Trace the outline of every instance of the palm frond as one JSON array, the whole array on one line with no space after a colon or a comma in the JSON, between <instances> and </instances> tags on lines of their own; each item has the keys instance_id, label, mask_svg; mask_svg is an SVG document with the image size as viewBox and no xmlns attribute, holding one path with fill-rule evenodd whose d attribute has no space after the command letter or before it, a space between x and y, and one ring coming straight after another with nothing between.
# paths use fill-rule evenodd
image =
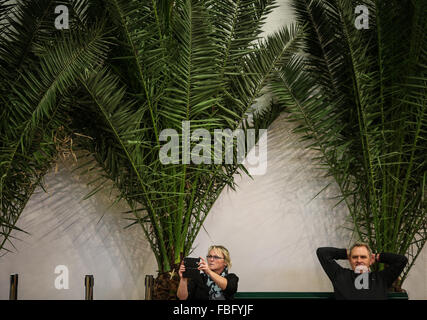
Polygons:
<instances>
[{"instance_id":1,"label":"palm frond","mask_svg":"<svg viewBox=\"0 0 427 320\"><path fill-rule=\"evenodd\" d=\"M31 69L33 65L37 65L37 59L33 51L33 47L49 41L56 30L54 24L54 10L55 0L42 0L40 1L17 1L11 8L5 20L5 25L0 38L0 83L5 84L10 82L11 87L18 81L20 72Z\"/></svg>"},{"instance_id":2,"label":"palm frond","mask_svg":"<svg viewBox=\"0 0 427 320\"><path fill-rule=\"evenodd\" d=\"M57 46L46 53L43 57L37 72L30 71L22 72L22 81L14 87L3 106L6 110L7 120L1 122L2 126L1 130L3 134L0 141L1 150L0 157L0 195L2 218L10 222L11 227L15 225L30 196L41 179L50 167L51 163L56 156L56 152L53 133L62 125L66 124L64 117L61 97L67 94L68 90L76 84L79 75L86 69L91 68L102 62L102 57L106 55L107 41L101 25L84 34L70 34L57 39ZM2 241L2 246L7 241L7 235ZM11 228L3 234L10 235Z\"/></svg>"}]
</instances>

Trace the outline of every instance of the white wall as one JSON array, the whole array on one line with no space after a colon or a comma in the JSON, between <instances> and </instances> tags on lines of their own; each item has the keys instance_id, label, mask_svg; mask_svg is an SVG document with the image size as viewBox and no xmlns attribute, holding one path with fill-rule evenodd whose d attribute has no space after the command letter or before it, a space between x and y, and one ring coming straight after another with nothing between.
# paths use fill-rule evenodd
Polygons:
<instances>
[{"instance_id":1,"label":"white wall","mask_svg":"<svg viewBox=\"0 0 427 320\"><path fill-rule=\"evenodd\" d=\"M268 130L268 160L267 173L252 180L245 176L237 178L238 188L236 192L224 190L212 210L205 223L206 232L202 229L194 244L195 248L192 256L204 256L210 244L224 244L230 251L233 262L232 271L239 275L239 291L332 291L332 286L318 263L315 251L318 246L332 246L345 247L351 243L351 235L343 227L347 225L345 207L332 208L335 202L331 197L335 194L333 187L311 200L328 182L316 168L313 161L314 153L306 150L291 131L293 126L285 121L283 115ZM144 278L146 274L156 274L156 262L139 226L123 230L128 223L120 213L128 209L119 205L110 209L107 194L103 193L84 201L80 200L90 189L86 187L87 177L80 178L71 173L72 161L59 166L59 171L55 174L54 170L46 176L48 194L38 189L29 202L17 226L32 234L13 233L22 240L13 242L18 250L0 258L0 299L8 299L9 277L13 273L19 273L19 299L84 299L84 274L93 274L95 279L94 299L144 299ZM425 247L404 286L411 299L427 299L427 252ZM265 30L269 32L292 19L286 1L279 1L282 6L272 13ZM70 288L66 290L56 290L53 283L58 275L53 271L57 265L66 265L70 272Z\"/></svg>"},{"instance_id":2,"label":"white wall","mask_svg":"<svg viewBox=\"0 0 427 320\"><path fill-rule=\"evenodd\" d=\"M155 274L155 260L140 228L136 227L123 230L130 222L123 219L130 216L122 214L128 208L118 205L109 209L108 194L104 193L83 201L82 199L90 190L86 185L90 177L79 178L71 173L73 161L69 161L64 165L60 165L57 175L53 170L46 177L48 195L39 188L30 200L17 225L32 235L13 233L22 240L13 242L17 249L16 253L9 253L0 258L0 299L8 299L10 274L19 273L18 299L84 299L84 275L89 274L95 275L94 299L144 299L144 278L146 274ZM60 275L53 273L57 265L64 265L69 268L69 290L57 290L54 285L56 277Z\"/></svg>"}]
</instances>

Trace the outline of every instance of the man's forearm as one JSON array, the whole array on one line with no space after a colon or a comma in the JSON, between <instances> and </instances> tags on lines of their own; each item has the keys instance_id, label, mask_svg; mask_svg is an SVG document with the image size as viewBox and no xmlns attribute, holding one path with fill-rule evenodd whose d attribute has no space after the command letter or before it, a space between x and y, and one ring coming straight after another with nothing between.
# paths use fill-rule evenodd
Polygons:
<instances>
[{"instance_id":1,"label":"man's forearm","mask_svg":"<svg viewBox=\"0 0 427 320\"><path fill-rule=\"evenodd\" d=\"M407 258L404 256L399 254L389 253L384 252L379 254L379 258L376 260L381 263L385 263L389 265L406 265L407 261Z\"/></svg>"},{"instance_id":2,"label":"man's forearm","mask_svg":"<svg viewBox=\"0 0 427 320\"><path fill-rule=\"evenodd\" d=\"M379 261L380 263L384 263L388 265L382 272L381 270L382 273L385 277L388 286L391 286L392 284L397 278L404 269L405 265L407 264L408 260L405 256L397 254L389 253L380 253L378 262Z\"/></svg>"},{"instance_id":3,"label":"man's forearm","mask_svg":"<svg viewBox=\"0 0 427 320\"><path fill-rule=\"evenodd\" d=\"M343 260L348 258L348 250L346 249L330 247L322 247L317 249L317 254L319 258L321 258L329 260Z\"/></svg>"},{"instance_id":4,"label":"man's forearm","mask_svg":"<svg viewBox=\"0 0 427 320\"><path fill-rule=\"evenodd\" d=\"M318 257L320 263L327 274L331 281L334 281L336 274L343 268L334 260L339 259L347 259L347 249L341 249L330 247L322 247L317 249L316 253Z\"/></svg>"}]
</instances>

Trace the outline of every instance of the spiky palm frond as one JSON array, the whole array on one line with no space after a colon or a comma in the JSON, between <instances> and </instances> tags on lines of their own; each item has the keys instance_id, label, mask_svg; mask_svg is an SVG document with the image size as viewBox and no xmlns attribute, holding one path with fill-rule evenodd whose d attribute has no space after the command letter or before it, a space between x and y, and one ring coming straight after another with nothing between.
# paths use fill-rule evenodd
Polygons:
<instances>
[{"instance_id":1,"label":"spiky palm frond","mask_svg":"<svg viewBox=\"0 0 427 320\"><path fill-rule=\"evenodd\" d=\"M299 46L304 30L296 25L292 25L281 29L273 35L267 37L265 41L260 42L255 51L251 52L244 58L240 75L234 75L232 79L234 84L232 94L239 99L232 101L241 106L240 115L243 116L248 112L255 101L262 93L262 91L270 81L277 70L293 57Z\"/></svg>"},{"instance_id":2,"label":"spiky palm frond","mask_svg":"<svg viewBox=\"0 0 427 320\"><path fill-rule=\"evenodd\" d=\"M31 69L33 65L37 65L37 58L32 50L35 45L44 43L49 40L56 30L54 26L54 16L55 0L42 0L40 1L17 1L11 8L8 15L5 18L5 26L0 38L0 68L1 73L0 78L2 84L9 82L12 84L17 83L20 72Z\"/></svg>"},{"instance_id":3,"label":"spiky palm frond","mask_svg":"<svg viewBox=\"0 0 427 320\"><path fill-rule=\"evenodd\" d=\"M220 74L227 77L241 71L237 67L242 64L239 60L249 53L255 44L261 34L263 25L266 17L276 6L273 0L250 1L246 0L235 1L229 0L223 0L219 1L208 1L207 6L211 11L212 24L217 34L215 38L219 46L220 59L222 63L219 70ZM231 78L227 83L231 85Z\"/></svg>"},{"instance_id":4,"label":"spiky palm frond","mask_svg":"<svg viewBox=\"0 0 427 320\"><path fill-rule=\"evenodd\" d=\"M241 79L242 73L249 71L244 69L245 63L242 63L241 59L248 59L248 54L259 49L257 45L266 16L276 7L276 1L267 0L255 1L235 1L226 0L222 1L208 1L207 4L211 11L211 19L213 27L215 31L215 40L217 44L220 64L218 70L221 76L222 87L220 89L220 96L222 102L216 112L230 125L235 126L232 119L237 114L241 114L243 110L247 109L251 106L246 106L240 102L241 92L239 92L239 84L235 79Z\"/></svg>"},{"instance_id":5,"label":"spiky palm frond","mask_svg":"<svg viewBox=\"0 0 427 320\"><path fill-rule=\"evenodd\" d=\"M0 38L3 37L4 28L8 25L7 24L6 20L10 13L13 7L11 3L9 3L9 0L0 0Z\"/></svg>"},{"instance_id":6,"label":"spiky palm frond","mask_svg":"<svg viewBox=\"0 0 427 320\"><path fill-rule=\"evenodd\" d=\"M62 99L76 83L79 75L86 69L90 69L101 63L106 54L108 41L103 30L103 26L99 25L88 32L76 34L70 33L57 38L55 47L49 49L35 68L20 73L21 79L12 89L3 101L2 107L8 117L2 121L0 144L1 148L0 159L0 196L2 217L4 221L8 221L8 225L4 225L1 247L5 244L12 228L16 223L34 189L48 170L56 157L55 132L61 127L67 125L66 110Z\"/></svg>"}]
</instances>

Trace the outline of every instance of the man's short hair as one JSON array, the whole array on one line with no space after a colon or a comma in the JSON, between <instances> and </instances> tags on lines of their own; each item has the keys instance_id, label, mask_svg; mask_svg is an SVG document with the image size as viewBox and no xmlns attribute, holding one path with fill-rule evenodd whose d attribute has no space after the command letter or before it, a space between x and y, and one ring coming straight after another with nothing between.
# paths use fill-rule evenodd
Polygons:
<instances>
[{"instance_id":1,"label":"man's short hair","mask_svg":"<svg viewBox=\"0 0 427 320\"><path fill-rule=\"evenodd\" d=\"M366 247L369 253L369 258L372 254L372 251L369 245L366 243L358 241L353 244L349 250L349 254L351 257L351 254L352 250L356 247Z\"/></svg>"},{"instance_id":2,"label":"man's short hair","mask_svg":"<svg viewBox=\"0 0 427 320\"><path fill-rule=\"evenodd\" d=\"M224 246L220 245L211 245L208 250L208 255L211 250L217 250L221 252L224 256L224 259L226 263L228 269L230 269L232 264L230 257L229 251Z\"/></svg>"}]
</instances>

